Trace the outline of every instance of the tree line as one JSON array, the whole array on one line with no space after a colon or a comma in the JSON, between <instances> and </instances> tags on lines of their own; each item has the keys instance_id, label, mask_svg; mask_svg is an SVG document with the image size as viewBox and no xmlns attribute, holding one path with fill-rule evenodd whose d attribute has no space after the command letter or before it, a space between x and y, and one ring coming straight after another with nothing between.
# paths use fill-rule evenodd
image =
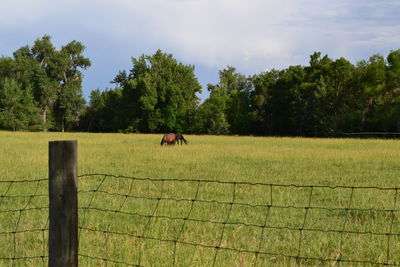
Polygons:
<instances>
[{"instance_id":1,"label":"tree line","mask_svg":"<svg viewBox=\"0 0 400 267\"><path fill-rule=\"evenodd\" d=\"M11 130L36 130L108 132L130 132L145 133L178 132L202 134L280 135L291 136L337 136L344 132L362 132L366 131L395 132L400 131L400 50L392 50L386 58L381 55L373 55L367 60L361 60L354 65L343 57L335 60L318 52L313 53L307 66L295 65L282 70L274 69L257 74L247 76L238 72L231 65L219 71L219 80L217 84L208 84L209 97L201 103L197 95L202 89L194 73L194 66L178 62L172 55L158 50L152 55L144 55L132 59L132 69L118 72L113 80L114 88L92 90L87 104L82 94L82 71L92 64L83 54L86 46L74 40L57 50L51 42L51 37L47 35L35 41L32 47L24 46L13 53L13 57L0 57L0 128Z\"/></svg>"}]
</instances>

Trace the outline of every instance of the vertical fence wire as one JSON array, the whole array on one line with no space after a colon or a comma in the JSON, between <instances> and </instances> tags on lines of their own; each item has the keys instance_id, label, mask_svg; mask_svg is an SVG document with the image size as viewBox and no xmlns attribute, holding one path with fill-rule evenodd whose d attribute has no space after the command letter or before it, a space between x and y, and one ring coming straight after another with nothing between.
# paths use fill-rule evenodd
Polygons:
<instances>
[{"instance_id":1,"label":"vertical fence wire","mask_svg":"<svg viewBox=\"0 0 400 267\"><path fill-rule=\"evenodd\" d=\"M36 194L39 187L40 180L36 183L36 186L33 195L29 196L28 200L22 209L20 209L14 232L18 232L18 229L20 221L22 216L22 212L27 208L33 198ZM14 247L13 252L13 258L12 265L15 266L15 260L17 257L16 249L17 247L16 236L14 233L13 238Z\"/></svg>"},{"instance_id":2,"label":"vertical fence wire","mask_svg":"<svg viewBox=\"0 0 400 267\"><path fill-rule=\"evenodd\" d=\"M189 210L187 214L184 218L184 220L182 224L179 232L177 236L174 241L173 261L173 266L176 266L177 262L176 261L176 253L178 241L179 241L183 233L185 226L187 222L190 217L193 210L194 205L198 198L199 191L200 185L200 181L198 181L197 184L195 194L196 195L192 198Z\"/></svg>"},{"instance_id":3,"label":"vertical fence wire","mask_svg":"<svg viewBox=\"0 0 400 267\"><path fill-rule=\"evenodd\" d=\"M387 234L387 245L386 262L389 263L390 261L390 240L393 228L393 226L395 219L395 212L394 212L397 206L397 202L398 190L397 188L394 192L394 201L393 208L390 212L391 215L390 218L389 228Z\"/></svg>"},{"instance_id":4,"label":"vertical fence wire","mask_svg":"<svg viewBox=\"0 0 400 267\"><path fill-rule=\"evenodd\" d=\"M269 186L270 190L270 199L269 203L266 208L266 212L264 220L262 225L259 244L258 245L258 250L255 255L254 267L255 266L257 266L257 261L260 254L259 252L262 251L263 247L264 238L264 234L268 219L269 214L272 206L273 204L273 196L272 185Z\"/></svg>"},{"instance_id":5,"label":"vertical fence wire","mask_svg":"<svg viewBox=\"0 0 400 267\"><path fill-rule=\"evenodd\" d=\"M150 247L146 241L154 242L170 246L173 266L181 265L188 260L178 256L178 249L192 247L196 252L199 248L214 252L208 255L210 265L219 266L227 259L221 255L221 251L252 257L246 265L262 266L268 263L287 263L292 260L299 264L328 263L332 264L400 266L400 257L394 253L400 250L400 245L394 241L400 239L398 215L400 211L398 207L398 192L400 188L342 186L299 185L240 182L226 182L214 180L184 179L156 179L93 174L79 176L79 179L100 178L97 183L87 182L94 185L94 189L82 190L77 194L88 194L88 202L78 210L84 214L79 226L80 240L90 238L90 233L101 233L105 238L105 255L95 255L89 250L79 254L82 261L86 258L103 261L103 265L140 266L153 264L147 254ZM41 265L46 266L46 230L48 230L48 217L41 229L21 229L24 213L31 210L48 209L48 206L34 207L33 199L44 196L37 193L42 180L24 181L31 184L32 193L28 195L10 195L17 181L0 181L4 189L0 196L0 216L7 213L15 214L16 222L9 231L0 224L0 236L8 236L12 242L9 247L10 254L0 254L0 262L16 266L21 261L41 260ZM321 254L309 255L305 253L306 233L331 234L338 242L337 250L322 257ZM138 251L138 258L132 263L129 258L114 258L109 246L111 234L115 240L126 237L137 240L132 250ZM379 256L369 257L347 253L347 246L356 240L364 240L364 237L371 237L368 242L380 239L385 240L383 245L375 248L381 251L370 251ZM317 196L317 189L328 189L336 191L350 191L343 206L322 206L318 204L320 200ZM41 242L35 255L28 253L20 254L16 234L39 232ZM112 227L113 219L118 214L125 215L127 224L134 217L143 219L142 230L137 233L127 230ZM192 239L194 228L189 222L201 224L201 227L221 227L218 234L214 235L211 244L202 239ZM357 206L355 200L357 190L357 201L363 197L363 190L375 190L384 195L391 192L389 202L377 202ZM337 227L320 228L309 222L315 215L320 220L330 218L319 215L319 211L336 212L328 216L339 216L343 222ZM161 237L162 225L159 231L150 232L152 223L162 219L180 223L170 237ZM299 238L292 241L283 239L280 243L264 246L270 237L266 230L273 230L280 236L285 237L285 231L299 233ZM235 245L235 234L240 234L240 229L245 230L256 229L254 245L247 244ZM187 183L194 191L187 197L174 197L166 193L165 183L172 183L178 194L181 189L181 183ZM212 220L207 210L198 218L196 204L211 204L217 207L218 212L224 210L225 215ZM111 192L104 182L111 179L128 179L130 188L124 188L124 192ZM155 196L143 194L137 196L134 185L140 187L141 182L147 182L158 184ZM358 215L365 216L366 220L379 220L376 229L352 228ZM128 199L135 199L139 201L155 201L151 206L147 207L148 213L137 210L130 210L127 203ZM166 208L161 204L166 201L175 201L176 209L184 207L179 203L186 203L187 207L182 214L176 215L161 212ZM296 191L291 189L309 189L308 193L303 196L305 204L282 202L287 196L296 196ZM115 209L99 205L100 193L105 196L122 198ZM298 218L299 226L289 225L276 220L277 216L295 216L290 211L303 212ZM256 199L252 200L251 195L256 186L262 187L261 194L270 194L262 202L255 204ZM91 220L86 220L88 212L101 213L95 215L102 220L106 220L104 226L90 224ZM204 190L214 189L229 195L228 199L210 198L212 190L203 192L202 184L209 185ZM238 211L248 214L258 214L259 222L242 217L237 221L235 215ZM21 207L10 210L11 199L26 198ZM243 192L237 189L239 185L246 185L250 202L243 201ZM274 247L290 243L293 247L291 254L289 249L281 252ZM250 241L249 236L239 237ZM368 217L371 212L376 218ZM231 190L221 185L231 186Z\"/></svg>"},{"instance_id":6,"label":"vertical fence wire","mask_svg":"<svg viewBox=\"0 0 400 267\"><path fill-rule=\"evenodd\" d=\"M346 213L340 233L340 244L339 251L338 255L336 259L339 263L343 262L343 258L342 260L343 254L343 250L344 240L343 242L344 237L344 233L348 234L348 232L346 232L346 226L349 219L349 214L351 210L352 200L353 202L354 191L354 187L352 187L347 207L345 209Z\"/></svg>"},{"instance_id":7,"label":"vertical fence wire","mask_svg":"<svg viewBox=\"0 0 400 267\"><path fill-rule=\"evenodd\" d=\"M107 229L105 233L105 259L106 259L105 263L106 267L108 264L108 260L107 262L108 256L108 235L110 227L113 221L110 221L107 226L106 229ZM124 196L122 201L119 207L116 211L117 213L121 211L126 202L126 201L131 193L133 188L133 184L134 180L131 180L130 183L129 189L127 194Z\"/></svg>"},{"instance_id":8,"label":"vertical fence wire","mask_svg":"<svg viewBox=\"0 0 400 267\"><path fill-rule=\"evenodd\" d=\"M224 222L223 221L222 229L218 243L218 245L214 248L216 249L215 252L213 262L213 266L215 266L216 261L218 253L221 247L222 242L226 226L230 218L232 210L233 204L235 203L236 191L236 183L233 182L232 186L233 188L232 196L232 200L229 204L229 208L228 213Z\"/></svg>"},{"instance_id":9,"label":"vertical fence wire","mask_svg":"<svg viewBox=\"0 0 400 267\"><path fill-rule=\"evenodd\" d=\"M96 192L98 192L100 188L106 179L107 177L107 175L103 175L103 177L101 180L101 181L94 190L91 191L91 193L92 193L87 206L85 207L83 207L83 217L81 226L84 227L85 225L86 214L89 209L90 211L90 208L91 206ZM78 243L79 245L80 241L80 240L82 228L79 228Z\"/></svg>"},{"instance_id":10,"label":"vertical fence wire","mask_svg":"<svg viewBox=\"0 0 400 267\"><path fill-rule=\"evenodd\" d=\"M47 182L47 179L36 179L32 180L22 180L0 181L0 185L5 185L5 189L0 195L0 215L7 215L6 218L12 218L15 213L16 220L11 225L10 221L4 219L0 221L0 239L10 237L10 242L2 242L2 252L0 253L0 265L4 265L1 262L9 262L8 266L14 266L19 265L19 262L37 260L41 261L44 266L47 255L45 251L46 245L45 233L48 229L47 223L46 225L39 227L26 227L24 224L35 223L35 220L23 220L26 213L45 210L48 210L49 206L36 206L32 204L34 199L47 197L47 195L39 194L38 192L41 182ZM39 244L38 248L33 251L20 247L17 241L17 235L23 236L31 233L42 234L42 244ZM10 194L13 188L18 191L24 191L25 194L20 194L14 195ZM23 190L26 186L30 190ZM11 230L7 230L7 225L9 224L8 228ZM36 185L31 186L32 182ZM9 251L10 255L5 253ZM47 213L43 215L47 217ZM18 237L19 241L22 237ZM39 249L43 246L44 249ZM21 206L18 205L22 202Z\"/></svg>"},{"instance_id":11,"label":"vertical fence wire","mask_svg":"<svg viewBox=\"0 0 400 267\"><path fill-rule=\"evenodd\" d=\"M143 264L147 249L142 245L145 239L165 243L170 243L172 247L172 265L179 265L177 254L177 245L201 248L214 249L214 254L210 263L215 266L220 264L219 252L223 250L237 253L254 254L252 265L260 265L260 255L269 256L273 259L280 257L304 263L311 262L330 262L334 265L347 263L358 264L373 264L389 266L400 266L397 260L390 261L389 252L392 246L391 237L400 237L400 233L394 231L396 223L396 215L400 210L396 209L397 201L397 188L341 186L299 185L253 183L243 182L227 182L208 180L184 179L161 179L139 178L109 175L109 178L122 179L133 179L137 181L164 182L175 182L174 186L179 187L179 182L186 182L195 183L195 196L187 198L176 198L160 195L153 197L139 196L135 195L129 196L138 199L158 201L150 214L143 214L133 211L124 211L123 214L130 216L138 216L146 219L141 234L126 233L119 231L113 231L112 234L137 238L140 242L139 265ZM386 260L374 261L370 259L343 257L345 238L349 234L360 236L389 236L385 251ZM316 233L335 233L339 235L339 247L335 257L308 256L303 254L304 236L305 232ZM388 223L388 232L377 232L370 230L347 230L347 224L355 211L360 212L391 212L391 218ZM395 206L391 209L368 207L353 207L354 194L356 189L361 190L371 189L376 190L395 191ZM265 234L266 229L281 231L298 231L297 248L295 254L289 254L276 252L271 248L264 248L264 242L269 236ZM223 243L228 230L228 226L243 228L251 227L260 229L256 249L236 248L231 246L227 238L227 244ZM339 190L350 190L349 196L344 207L327 207L311 204L318 199L313 195L316 188ZM191 229L186 226L188 222L195 222L221 226L221 232L215 237L216 245L209 244L199 241L193 242L187 239ZM340 229L328 229L307 227L310 210L336 212L344 218ZM294 188L309 188L307 202L304 206L280 204L274 201L274 188ZM263 186L269 188L269 201L260 204L243 203L237 200L237 184L253 186ZM172 239L146 235L150 227L150 220L159 218L182 222L175 235ZM230 185L233 189L230 202L210 199L198 198L200 183L218 185ZM276 225L272 221L268 223L272 209L279 210L303 210L301 224L297 227ZM227 206L226 214L222 220L208 219L202 219L191 216L196 202L214 204L222 207L221 205ZM234 206L239 206L246 210L246 208L263 208L264 212L262 223L242 222L230 221ZM162 201L176 201L176 203L185 202L190 203L188 210L183 216L159 215L157 211ZM115 210L110 210L106 208L89 208L93 211L110 212L115 213ZM105 231L88 227L84 227L88 232ZM187 231L184 241L180 238ZM107 191L98 191L107 195ZM114 192L109 195L119 195ZM136 265L127 262L126 265Z\"/></svg>"},{"instance_id":12,"label":"vertical fence wire","mask_svg":"<svg viewBox=\"0 0 400 267\"><path fill-rule=\"evenodd\" d=\"M140 267L143 254L143 252L144 248L142 250L142 246L143 248L144 246L143 241L145 239L145 235L147 231L150 224L151 219L154 218L161 201L164 193L164 181L163 179L162 183L160 195L157 199L157 202L153 210L151 215L147 216L147 221L143 229L142 233L139 237L139 257L138 264Z\"/></svg>"},{"instance_id":13,"label":"vertical fence wire","mask_svg":"<svg viewBox=\"0 0 400 267\"><path fill-rule=\"evenodd\" d=\"M311 206L311 200L313 192L313 188L311 185L310 190L310 192L308 200L308 204L305 208L304 206L305 211L304 212L304 216L302 221L302 225L300 229L299 230L299 240L297 256L297 260L299 261L301 254L301 249L303 233L304 228L305 228L307 216L309 209Z\"/></svg>"}]
</instances>

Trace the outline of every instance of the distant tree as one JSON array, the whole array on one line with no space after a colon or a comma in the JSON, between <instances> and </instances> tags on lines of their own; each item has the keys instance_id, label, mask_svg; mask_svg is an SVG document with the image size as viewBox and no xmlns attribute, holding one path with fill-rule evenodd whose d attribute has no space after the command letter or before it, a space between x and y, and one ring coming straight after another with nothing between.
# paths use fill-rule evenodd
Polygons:
<instances>
[{"instance_id":1,"label":"distant tree","mask_svg":"<svg viewBox=\"0 0 400 267\"><path fill-rule=\"evenodd\" d=\"M171 54L164 53L159 49L154 55L150 56L143 55L138 58L132 58L133 68L129 73L122 71L115 77L114 82L122 88L122 99L120 107L127 120L125 127L137 132L158 132L181 131L187 130L190 123L190 117L199 101L196 93L201 92L201 87L194 74L194 66L184 65L176 61Z\"/></svg>"},{"instance_id":2,"label":"distant tree","mask_svg":"<svg viewBox=\"0 0 400 267\"><path fill-rule=\"evenodd\" d=\"M250 93L250 103L251 111L250 113L252 126L251 127L251 132L260 135L271 134L272 130L272 118L270 109L271 93L278 79L279 75L279 70L273 70L254 75L251 78L252 85L254 89Z\"/></svg>"},{"instance_id":3,"label":"distant tree","mask_svg":"<svg viewBox=\"0 0 400 267\"><path fill-rule=\"evenodd\" d=\"M0 85L0 124L2 128L9 129L14 131L19 130L36 130L40 129L40 120L39 113L30 88L26 88L23 90L19 84L13 78L5 78L3 82Z\"/></svg>"},{"instance_id":4,"label":"distant tree","mask_svg":"<svg viewBox=\"0 0 400 267\"><path fill-rule=\"evenodd\" d=\"M250 99L251 81L245 76L243 74L237 73L235 68L231 66L228 66L219 72L219 83L215 85L211 84L208 84L208 89L210 92L210 96L199 108L195 117L195 124L194 128L203 133L218 134L229 134L227 133L241 134L250 133Z\"/></svg>"},{"instance_id":5,"label":"distant tree","mask_svg":"<svg viewBox=\"0 0 400 267\"><path fill-rule=\"evenodd\" d=\"M82 55L85 48L80 42L73 41L63 47L58 52L52 44L50 36L46 35L41 38L36 40L32 47L26 46L21 47L13 53L13 58L0 58L0 83L6 78L14 79L23 91L30 91L33 96L41 118L41 124L44 130L50 128L64 131L66 129L78 124L85 102L82 96L82 74L79 69L84 69L90 66L90 61Z\"/></svg>"},{"instance_id":6,"label":"distant tree","mask_svg":"<svg viewBox=\"0 0 400 267\"><path fill-rule=\"evenodd\" d=\"M49 71L50 75L60 82L60 86L55 103L54 110L55 121L57 129L63 131L70 128L79 123L79 119L85 105L85 101L82 95L82 72L78 69L85 69L91 65L91 63L89 59L83 56L83 51L85 50L85 46L79 42L73 41L62 47L60 51L56 51L54 55L49 62Z\"/></svg>"},{"instance_id":7,"label":"distant tree","mask_svg":"<svg viewBox=\"0 0 400 267\"><path fill-rule=\"evenodd\" d=\"M32 55L37 64L35 69L34 67L34 74L33 78L34 86L33 86L35 98L38 102L43 123L45 126L45 130L52 126L48 119L48 114L52 112L53 106L57 98L57 95L61 87L58 79L51 75L51 70L49 65L53 58L56 54L56 50L51 42L51 37L48 35L44 35L41 39L37 39L34 44L31 50L32 51Z\"/></svg>"},{"instance_id":8,"label":"distant tree","mask_svg":"<svg viewBox=\"0 0 400 267\"><path fill-rule=\"evenodd\" d=\"M91 92L89 105L83 117L81 128L86 131L99 132L117 132L126 129L125 123L127 119L121 108L122 98L122 92L121 88L117 88L113 89L109 89L102 92L98 89Z\"/></svg>"},{"instance_id":9,"label":"distant tree","mask_svg":"<svg viewBox=\"0 0 400 267\"><path fill-rule=\"evenodd\" d=\"M236 72L236 68L228 66L227 68L220 71L220 81L218 87L222 89L227 94L228 98L226 113L227 120L230 126L229 131L236 134L245 134L250 132L250 91L253 90L251 80L244 75Z\"/></svg>"},{"instance_id":10,"label":"distant tree","mask_svg":"<svg viewBox=\"0 0 400 267\"><path fill-rule=\"evenodd\" d=\"M386 109L382 111L384 118L381 118L381 121L385 123L382 126L385 131L400 131L400 49L398 50L391 51L387 57L386 78L387 93L386 94L386 103L383 107Z\"/></svg>"},{"instance_id":11,"label":"distant tree","mask_svg":"<svg viewBox=\"0 0 400 267\"><path fill-rule=\"evenodd\" d=\"M230 125L227 119L226 113L227 109L227 105L229 98L224 89L214 85L209 84L208 89L210 92L210 97L202 103L198 109L197 109L193 125L192 126L192 132L200 133L205 134L228 134L229 132Z\"/></svg>"}]
</instances>

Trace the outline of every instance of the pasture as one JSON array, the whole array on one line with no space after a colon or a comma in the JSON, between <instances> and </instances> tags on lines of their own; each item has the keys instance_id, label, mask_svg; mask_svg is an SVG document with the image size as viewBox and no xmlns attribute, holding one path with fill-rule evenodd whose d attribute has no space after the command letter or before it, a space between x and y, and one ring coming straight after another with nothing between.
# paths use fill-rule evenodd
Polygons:
<instances>
[{"instance_id":1,"label":"pasture","mask_svg":"<svg viewBox=\"0 0 400 267\"><path fill-rule=\"evenodd\" d=\"M159 145L162 135L123 134L47 133L0 132L0 182L47 178L48 141L77 139L78 143L79 174L101 174L79 177L80 262L82 266L119 266L123 264L150 266L169 266L173 264L180 266L235 266L302 265L340 264L330 261L322 262L314 259L342 259L341 265L364 266L371 262L400 265L400 193L395 190L380 190L372 187L399 187L400 178L400 140L322 139L219 136L185 136L190 145L163 147ZM47 263L45 258L9 260L13 258L47 255L47 209L36 209L48 206L46 181L31 183L0 183L0 258L0 265L35 266ZM349 186L343 189L317 186ZM183 181L168 181L168 179L186 179ZM130 178L152 178L144 180ZM277 186L294 184L299 186ZM371 187L362 189L356 187Z\"/></svg>"}]
</instances>

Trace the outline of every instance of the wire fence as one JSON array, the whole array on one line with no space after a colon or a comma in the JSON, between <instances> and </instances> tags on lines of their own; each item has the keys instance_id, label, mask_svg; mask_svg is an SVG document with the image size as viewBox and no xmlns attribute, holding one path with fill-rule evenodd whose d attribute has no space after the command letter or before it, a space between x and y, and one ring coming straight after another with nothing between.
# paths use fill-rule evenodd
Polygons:
<instances>
[{"instance_id":1,"label":"wire fence","mask_svg":"<svg viewBox=\"0 0 400 267\"><path fill-rule=\"evenodd\" d=\"M23 266L47 266L48 208L48 197L47 190L48 178L43 179L29 180L20 180L0 181L0 242L1 246L0 253L0 265Z\"/></svg>"},{"instance_id":2,"label":"wire fence","mask_svg":"<svg viewBox=\"0 0 400 267\"><path fill-rule=\"evenodd\" d=\"M162 179L142 178L101 174L79 175L79 224L79 261L84 265L108 265L145 266L152 265L179 266L196 265L219 266L223 265L262 266L274 264L287 265L371 265L400 266L399 187L302 185L261 183L192 179ZM0 237L5 248L0 253L0 262L13 265L47 265L48 198L47 189L47 178L29 181L0 181ZM27 185L31 190L32 194L26 194Z\"/></svg>"}]
</instances>

